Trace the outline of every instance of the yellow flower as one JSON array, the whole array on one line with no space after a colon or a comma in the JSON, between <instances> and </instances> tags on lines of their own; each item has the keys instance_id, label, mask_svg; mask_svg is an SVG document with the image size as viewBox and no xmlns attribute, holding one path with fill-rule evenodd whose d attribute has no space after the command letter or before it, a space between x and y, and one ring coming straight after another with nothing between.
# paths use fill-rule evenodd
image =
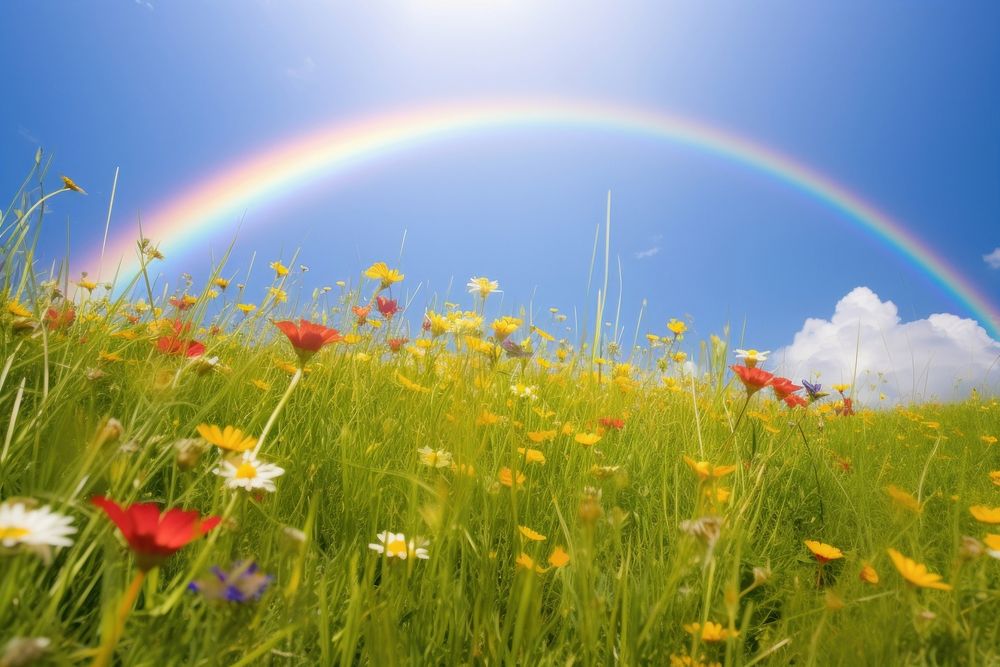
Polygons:
<instances>
[{"instance_id":1,"label":"yellow flower","mask_svg":"<svg viewBox=\"0 0 1000 667\"><path fill-rule=\"evenodd\" d=\"M270 391L270 385L264 381L260 379L251 380L251 384L262 391Z\"/></svg>"},{"instance_id":2,"label":"yellow flower","mask_svg":"<svg viewBox=\"0 0 1000 667\"><path fill-rule=\"evenodd\" d=\"M217 277L212 280L213 284L223 290L224 290L230 285L230 280L221 277Z\"/></svg>"},{"instance_id":3,"label":"yellow flower","mask_svg":"<svg viewBox=\"0 0 1000 667\"><path fill-rule=\"evenodd\" d=\"M984 444L991 445L998 443L998 437L991 435L983 435L979 438Z\"/></svg>"},{"instance_id":4,"label":"yellow flower","mask_svg":"<svg viewBox=\"0 0 1000 667\"><path fill-rule=\"evenodd\" d=\"M509 316L504 316L493 321L492 328L497 339L502 341L519 328L523 323L521 319Z\"/></svg>"},{"instance_id":5,"label":"yellow flower","mask_svg":"<svg viewBox=\"0 0 1000 667\"><path fill-rule=\"evenodd\" d=\"M289 269L279 261L275 261L270 263L270 268L275 271L276 277L283 277L289 274Z\"/></svg>"},{"instance_id":6,"label":"yellow flower","mask_svg":"<svg viewBox=\"0 0 1000 667\"><path fill-rule=\"evenodd\" d=\"M437 337L446 333L450 330L450 323L447 318L431 311L428 311L425 315L425 317L430 326L430 331L432 336Z\"/></svg>"},{"instance_id":7,"label":"yellow flower","mask_svg":"<svg viewBox=\"0 0 1000 667\"><path fill-rule=\"evenodd\" d=\"M396 378L400 385L408 390L420 393L430 393L431 389L420 385L410 380L398 372L396 374Z\"/></svg>"},{"instance_id":8,"label":"yellow flower","mask_svg":"<svg viewBox=\"0 0 1000 667\"><path fill-rule=\"evenodd\" d=\"M980 522L990 524L1000 524L1000 507L991 508L984 505L976 505L969 508L970 512L975 519Z\"/></svg>"},{"instance_id":9,"label":"yellow flower","mask_svg":"<svg viewBox=\"0 0 1000 667\"><path fill-rule=\"evenodd\" d=\"M936 589L945 591L952 590L952 586L941 581L941 575L929 572L925 565L917 563L894 549L889 548L887 551L895 567L904 578L912 584L919 587Z\"/></svg>"},{"instance_id":10,"label":"yellow flower","mask_svg":"<svg viewBox=\"0 0 1000 667\"><path fill-rule=\"evenodd\" d=\"M739 632L735 630L730 631L724 628L721 624L709 621L703 626L699 623L684 624L683 629L690 634L696 636L700 636L701 641L711 643L724 641L728 638L738 636Z\"/></svg>"},{"instance_id":11,"label":"yellow flower","mask_svg":"<svg viewBox=\"0 0 1000 667\"><path fill-rule=\"evenodd\" d=\"M561 568L567 565L570 561L570 557L563 547L557 545L548 557L548 561L551 566L557 568Z\"/></svg>"},{"instance_id":12,"label":"yellow flower","mask_svg":"<svg viewBox=\"0 0 1000 667\"><path fill-rule=\"evenodd\" d=\"M871 585L877 585L879 582L879 576L876 570L871 565L867 563L863 565L859 574L859 578L864 582Z\"/></svg>"},{"instance_id":13,"label":"yellow flower","mask_svg":"<svg viewBox=\"0 0 1000 667\"><path fill-rule=\"evenodd\" d=\"M489 279L485 277L472 277L467 284L468 289L470 294L478 294L484 301L491 293L500 291L498 282Z\"/></svg>"},{"instance_id":14,"label":"yellow flower","mask_svg":"<svg viewBox=\"0 0 1000 667\"><path fill-rule=\"evenodd\" d=\"M713 478L717 479L732 473L736 470L736 465L720 466L714 466L706 461L697 461L689 457L685 456L683 458L685 462L700 479L704 481L709 478Z\"/></svg>"},{"instance_id":15,"label":"yellow flower","mask_svg":"<svg viewBox=\"0 0 1000 667\"><path fill-rule=\"evenodd\" d=\"M249 314L256 310L256 304L240 303L236 305L236 308L245 314Z\"/></svg>"},{"instance_id":16,"label":"yellow flower","mask_svg":"<svg viewBox=\"0 0 1000 667\"><path fill-rule=\"evenodd\" d=\"M524 538L530 541L545 541L547 537L543 535L526 526L518 526L519 531Z\"/></svg>"},{"instance_id":17,"label":"yellow flower","mask_svg":"<svg viewBox=\"0 0 1000 667\"><path fill-rule=\"evenodd\" d=\"M499 480L502 485L509 487L518 486L524 483L526 478L522 473L518 472L515 479L513 471L509 467L504 467L499 472Z\"/></svg>"},{"instance_id":18,"label":"yellow flower","mask_svg":"<svg viewBox=\"0 0 1000 667\"><path fill-rule=\"evenodd\" d=\"M918 514L922 512L922 507L920 502L910 493L894 485L890 484L885 489L888 494L897 505Z\"/></svg>"},{"instance_id":19,"label":"yellow flower","mask_svg":"<svg viewBox=\"0 0 1000 667\"><path fill-rule=\"evenodd\" d=\"M822 564L830 561L839 559L843 557L841 550L828 544L813 540L805 540L805 544L809 550L813 553L814 557Z\"/></svg>"},{"instance_id":20,"label":"yellow flower","mask_svg":"<svg viewBox=\"0 0 1000 667\"><path fill-rule=\"evenodd\" d=\"M996 470L989 473L990 478L994 485L1000 486L1000 470Z\"/></svg>"},{"instance_id":21,"label":"yellow flower","mask_svg":"<svg viewBox=\"0 0 1000 667\"><path fill-rule=\"evenodd\" d=\"M103 361L111 363L121 361L121 356L115 353L105 352L107 351L101 351L99 354L99 358Z\"/></svg>"},{"instance_id":22,"label":"yellow flower","mask_svg":"<svg viewBox=\"0 0 1000 667\"><path fill-rule=\"evenodd\" d=\"M8 301L6 307L8 312L15 317L27 318L32 316L32 312L17 301Z\"/></svg>"},{"instance_id":23,"label":"yellow flower","mask_svg":"<svg viewBox=\"0 0 1000 667\"><path fill-rule=\"evenodd\" d=\"M577 443L586 446L592 446L601 440L601 436L596 433L577 433L574 438Z\"/></svg>"},{"instance_id":24,"label":"yellow flower","mask_svg":"<svg viewBox=\"0 0 1000 667\"><path fill-rule=\"evenodd\" d=\"M832 387L834 390L840 393L846 392L850 388L851 384L833 384Z\"/></svg>"},{"instance_id":25,"label":"yellow flower","mask_svg":"<svg viewBox=\"0 0 1000 667\"><path fill-rule=\"evenodd\" d=\"M526 463L538 463L543 464L546 462L546 458L543 452L537 449L529 448L519 447L518 452L524 456Z\"/></svg>"},{"instance_id":26,"label":"yellow flower","mask_svg":"<svg viewBox=\"0 0 1000 667\"><path fill-rule=\"evenodd\" d=\"M476 418L476 426L489 425L497 424L501 420L501 416L493 413L488 410L484 409L482 413Z\"/></svg>"},{"instance_id":27,"label":"yellow flower","mask_svg":"<svg viewBox=\"0 0 1000 667\"><path fill-rule=\"evenodd\" d=\"M270 296L274 299L276 303L283 303L287 302L287 293L283 290L275 287L271 287L268 291Z\"/></svg>"},{"instance_id":28,"label":"yellow flower","mask_svg":"<svg viewBox=\"0 0 1000 667\"><path fill-rule=\"evenodd\" d=\"M364 273L365 276L371 279L380 281L380 287L384 289L389 287L393 284L402 281L405 277L398 270L390 269L386 263L382 262L376 262L369 267Z\"/></svg>"},{"instance_id":29,"label":"yellow flower","mask_svg":"<svg viewBox=\"0 0 1000 667\"><path fill-rule=\"evenodd\" d=\"M673 361L679 364L686 362L687 357L686 353L682 351L677 351L672 356Z\"/></svg>"},{"instance_id":30,"label":"yellow flower","mask_svg":"<svg viewBox=\"0 0 1000 667\"><path fill-rule=\"evenodd\" d=\"M200 436L209 443L227 451L242 452L249 450L256 444L256 438L249 436L233 426L221 427L204 423L197 426L197 430Z\"/></svg>"},{"instance_id":31,"label":"yellow flower","mask_svg":"<svg viewBox=\"0 0 1000 667\"><path fill-rule=\"evenodd\" d=\"M537 573L544 573L546 570L537 565L533 559L527 553L520 553L516 560L517 566L526 570L533 571Z\"/></svg>"},{"instance_id":32,"label":"yellow flower","mask_svg":"<svg viewBox=\"0 0 1000 667\"><path fill-rule=\"evenodd\" d=\"M65 189L72 190L79 193L83 194L87 194L84 189L83 189L78 185L70 178L66 176L61 176Z\"/></svg>"},{"instance_id":33,"label":"yellow flower","mask_svg":"<svg viewBox=\"0 0 1000 667\"><path fill-rule=\"evenodd\" d=\"M1000 534L989 533L984 537L983 541L988 550L989 555L994 558L1000 559Z\"/></svg>"},{"instance_id":34,"label":"yellow flower","mask_svg":"<svg viewBox=\"0 0 1000 667\"><path fill-rule=\"evenodd\" d=\"M667 328L677 337L682 336L687 330L687 326L685 322L672 318L667 324Z\"/></svg>"},{"instance_id":35,"label":"yellow flower","mask_svg":"<svg viewBox=\"0 0 1000 667\"><path fill-rule=\"evenodd\" d=\"M81 278L77 283L78 286L90 292L97 288L97 283L93 281L88 280L85 278Z\"/></svg>"},{"instance_id":36,"label":"yellow flower","mask_svg":"<svg viewBox=\"0 0 1000 667\"><path fill-rule=\"evenodd\" d=\"M555 430L545 430L541 431L530 431L526 433L529 440L534 443L541 443L552 440L556 437L557 433Z\"/></svg>"}]
</instances>

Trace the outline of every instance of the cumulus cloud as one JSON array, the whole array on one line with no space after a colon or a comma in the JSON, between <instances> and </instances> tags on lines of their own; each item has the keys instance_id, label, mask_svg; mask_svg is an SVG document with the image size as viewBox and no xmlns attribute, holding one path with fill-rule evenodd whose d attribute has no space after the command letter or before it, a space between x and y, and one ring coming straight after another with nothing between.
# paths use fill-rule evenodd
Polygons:
<instances>
[{"instance_id":1,"label":"cumulus cloud","mask_svg":"<svg viewBox=\"0 0 1000 667\"><path fill-rule=\"evenodd\" d=\"M988 394L1000 394L1000 342L993 340L976 321L949 314L934 314L925 319L903 322L894 303L882 300L868 287L857 287L839 301L831 319L808 318L791 344L777 351L773 357L780 373L796 379L818 377L822 384L853 383L857 400L870 405L878 402L880 392L891 402L931 400L953 400L967 397L972 389Z\"/></svg>"},{"instance_id":2,"label":"cumulus cloud","mask_svg":"<svg viewBox=\"0 0 1000 667\"><path fill-rule=\"evenodd\" d=\"M991 269L1000 269L1000 247L996 247L990 254L983 255L983 259Z\"/></svg>"},{"instance_id":3,"label":"cumulus cloud","mask_svg":"<svg viewBox=\"0 0 1000 667\"><path fill-rule=\"evenodd\" d=\"M635 257L640 260L649 258L659 253L661 249L659 246L654 246L649 248L635 253Z\"/></svg>"}]
</instances>

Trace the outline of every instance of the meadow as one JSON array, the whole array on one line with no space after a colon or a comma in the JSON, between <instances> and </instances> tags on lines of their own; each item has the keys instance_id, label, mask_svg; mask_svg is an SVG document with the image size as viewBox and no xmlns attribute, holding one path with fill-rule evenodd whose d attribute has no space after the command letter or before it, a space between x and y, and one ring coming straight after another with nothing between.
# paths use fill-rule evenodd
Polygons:
<instances>
[{"instance_id":1,"label":"meadow","mask_svg":"<svg viewBox=\"0 0 1000 667\"><path fill-rule=\"evenodd\" d=\"M636 349L596 333L566 339L563 313L498 304L502 282L476 276L456 302L403 303L400 295L411 277L378 260L353 280L311 290L294 262L269 257L255 269L274 278L264 291L246 289L223 262L204 281L156 291L149 275L160 258L155 239L136 243L142 269L131 283L108 285L62 271L43 275L32 258L44 200L23 190L1 220L4 308L0 319L0 664L187 665L605 665L998 665L1000 657L1000 400L974 395L964 402L875 409L852 402L852 388L772 376L767 354L732 345L727 331L693 342L686 322L663 314L641 332ZM82 196L71 180L47 197Z\"/></svg>"}]
</instances>

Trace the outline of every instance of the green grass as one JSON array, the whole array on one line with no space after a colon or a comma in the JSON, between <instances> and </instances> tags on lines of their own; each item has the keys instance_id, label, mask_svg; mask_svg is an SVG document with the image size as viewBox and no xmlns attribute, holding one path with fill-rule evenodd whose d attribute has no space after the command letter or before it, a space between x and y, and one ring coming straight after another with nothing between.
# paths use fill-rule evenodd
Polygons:
<instances>
[{"instance_id":1,"label":"green grass","mask_svg":"<svg viewBox=\"0 0 1000 667\"><path fill-rule=\"evenodd\" d=\"M356 327L349 305L368 302L378 285L368 281L292 307L267 298L250 317L233 310L244 299L233 283L213 300L209 285L189 290L199 302L182 313L157 296L162 318L186 320L221 365L204 373L186 359L157 352L162 323L127 299L62 285L75 300L76 322L55 330L39 325L49 307L64 304L37 277L28 259L37 220L22 200L3 219L4 300L26 306L31 316L0 315L0 500L29 497L75 518L74 546L55 551L52 563L18 550L0 558L0 645L13 637L48 636L52 665L90 662L136 567L116 528L88 499L101 493L122 502L149 501L224 516L223 524L149 574L115 653L123 665L486 664L666 664L688 653L727 665L901 665L1000 664L1000 560L963 555L963 535L981 539L993 529L970 516L969 505L997 506L1000 493L988 473L1000 467L1000 448L981 437L1000 434L1000 401L980 400L838 416L821 402L792 411L759 393L739 420L745 394L724 368L732 359L722 340L703 345L696 361L704 376L685 378L674 361L657 363L682 344L672 342L613 360L595 363L592 349L539 339L528 363L471 349L463 337L410 333L428 344L391 353L386 342L394 327ZM285 468L272 495L227 490L213 472L221 453L210 447L194 465L180 466L175 442L196 437L201 422L235 426L258 436L289 385L296 354L269 320L301 313L359 337L329 346L312 359L263 444L260 457ZM210 566L251 558L275 578L261 600L245 604L210 602L185 589ZM429 560L389 561L367 548L384 529L429 539ZM954 591L913 589L900 577L885 552L894 547L943 576ZM713 550L681 528L683 522L710 515L724 520ZM739 633L720 643L697 643L682 625L710 620ZM475 473L421 465L418 448L444 449ZM802 542L811 538L842 548L845 557L820 569ZM700 482L683 457L736 467L717 483ZM571 434L597 432L601 416L625 419L589 448ZM888 496L890 483L913 495L923 508L917 513ZM571 555L566 567L548 568L547 557L558 544ZM513 490L497 481L504 466L526 476ZM516 398L509 387L517 382L537 387L538 400ZM527 463L519 447L541 449L546 463ZM881 576L875 587L858 578L864 562ZM556 430L549 442L532 444L527 432ZM538 562L543 573L517 567L522 552ZM542 543L523 539L519 524L547 536ZM120 437L102 430L108 417L121 421ZM754 568L770 568L768 576L754 585ZM724 503L714 495L719 486L732 493ZM403 386L399 374L426 391ZM528 335L527 321L513 337Z\"/></svg>"}]
</instances>

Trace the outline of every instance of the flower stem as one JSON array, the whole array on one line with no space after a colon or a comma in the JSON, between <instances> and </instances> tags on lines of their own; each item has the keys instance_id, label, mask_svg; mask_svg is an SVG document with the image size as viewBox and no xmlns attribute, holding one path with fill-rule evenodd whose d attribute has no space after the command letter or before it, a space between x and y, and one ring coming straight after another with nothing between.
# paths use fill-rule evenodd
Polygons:
<instances>
[{"instance_id":1,"label":"flower stem","mask_svg":"<svg viewBox=\"0 0 1000 667\"><path fill-rule=\"evenodd\" d=\"M140 568L122 598L118 607L114 625L111 631L105 635L91 667L104 667L109 664L115 649L124 629L125 624L144 582L147 572Z\"/></svg>"},{"instance_id":2,"label":"flower stem","mask_svg":"<svg viewBox=\"0 0 1000 667\"><path fill-rule=\"evenodd\" d=\"M252 452L255 457L257 455L275 421L287 402L292 392L303 376L303 369L300 367L294 375L288 387L269 418Z\"/></svg>"},{"instance_id":3,"label":"flower stem","mask_svg":"<svg viewBox=\"0 0 1000 667\"><path fill-rule=\"evenodd\" d=\"M811 466L813 471L817 490L819 505L821 526L825 523L824 512L824 508L820 483L816 461L811 448L804 432L801 426L801 419L795 425L799 432L809 454Z\"/></svg>"}]
</instances>

